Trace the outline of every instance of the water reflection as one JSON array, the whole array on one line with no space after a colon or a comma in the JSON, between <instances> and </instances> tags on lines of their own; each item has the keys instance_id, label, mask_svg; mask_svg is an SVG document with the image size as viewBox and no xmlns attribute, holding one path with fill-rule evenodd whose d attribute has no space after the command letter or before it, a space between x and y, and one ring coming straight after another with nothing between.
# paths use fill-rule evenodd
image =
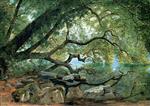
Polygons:
<instances>
[{"instance_id":1,"label":"water reflection","mask_svg":"<svg viewBox=\"0 0 150 106\"><path fill-rule=\"evenodd\" d=\"M149 72L150 74L150 65L149 68L148 67L147 72Z\"/></svg>"},{"instance_id":2,"label":"water reflection","mask_svg":"<svg viewBox=\"0 0 150 106\"><path fill-rule=\"evenodd\" d=\"M85 62L80 61L76 58L73 58L70 63L70 64L74 69L79 68L87 64L93 63L92 62L90 59L85 61Z\"/></svg>"},{"instance_id":3,"label":"water reflection","mask_svg":"<svg viewBox=\"0 0 150 106\"><path fill-rule=\"evenodd\" d=\"M74 69L79 68L87 64L93 64L91 60L88 60L84 62L80 61L79 62L77 58L73 58L70 63L70 64ZM112 71L116 71L119 70L119 66L120 66L119 60L117 55L115 55L113 61L112 66L111 64ZM105 68L107 63L106 63L104 59L100 59L102 60L102 62L98 62L100 66L101 65L104 69ZM97 63L96 62L96 64L97 64Z\"/></svg>"},{"instance_id":4,"label":"water reflection","mask_svg":"<svg viewBox=\"0 0 150 106\"><path fill-rule=\"evenodd\" d=\"M112 71L117 71L118 70L120 63L119 65L119 60L117 55L115 55L113 61L112 67Z\"/></svg>"}]
</instances>

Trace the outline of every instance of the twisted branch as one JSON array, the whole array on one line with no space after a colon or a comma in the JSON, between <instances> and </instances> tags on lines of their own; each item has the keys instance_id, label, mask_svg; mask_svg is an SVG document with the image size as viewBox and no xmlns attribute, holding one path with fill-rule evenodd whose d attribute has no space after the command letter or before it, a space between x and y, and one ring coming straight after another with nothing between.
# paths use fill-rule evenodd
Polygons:
<instances>
[{"instance_id":1,"label":"twisted branch","mask_svg":"<svg viewBox=\"0 0 150 106\"><path fill-rule=\"evenodd\" d=\"M20 7L23 0L19 0L15 9L15 11L12 19L11 19L9 27L7 31L6 38L9 39L13 28L13 26L16 20L19 10Z\"/></svg>"}]
</instances>

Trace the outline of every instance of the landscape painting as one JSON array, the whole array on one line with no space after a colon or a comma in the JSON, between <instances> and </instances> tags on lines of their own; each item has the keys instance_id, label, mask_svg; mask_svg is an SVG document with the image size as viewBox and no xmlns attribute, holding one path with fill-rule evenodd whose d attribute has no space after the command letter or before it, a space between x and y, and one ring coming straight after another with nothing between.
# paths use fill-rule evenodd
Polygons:
<instances>
[{"instance_id":1,"label":"landscape painting","mask_svg":"<svg viewBox=\"0 0 150 106\"><path fill-rule=\"evenodd\" d=\"M150 0L0 0L0 106L150 106Z\"/></svg>"}]
</instances>

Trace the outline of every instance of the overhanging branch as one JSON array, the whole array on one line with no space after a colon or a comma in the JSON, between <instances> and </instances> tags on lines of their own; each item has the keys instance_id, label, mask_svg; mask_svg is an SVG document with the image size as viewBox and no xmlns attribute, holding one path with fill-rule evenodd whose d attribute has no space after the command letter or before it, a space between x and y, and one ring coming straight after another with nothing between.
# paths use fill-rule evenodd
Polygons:
<instances>
[{"instance_id":1,"label":"overhanging branch","mask_svg":"<svg viewBox=\"0 0 150 106\"><path fill-rule=\"evenodd\" d=\"M101 17L98 15L100 14L98 14L91 8L87 6L84 7L86 8L94 15L95 15L99 23L100 27L104 27L103 26L101 23L102 20L108 16L115 15L117 14L113 13L110 13L105 15Z\"/></svg>"},{"instance_id":2,"label":"overhanging branch","mask_svg":"<svg viewBox=\"0 0 150 106\"><path fill-rule=\"evenodd\" d=\"M60 13L61 13L61 9L59 8L57 8L53 10L49 9L46 11L40 16L31 23L26 26L25 29L24 29L17 35L16 36L16 37L6 44L5 49L12 54L14 54L27 40L32 36L34 32L41 28L43 25L47 24L47 22L42 20L46 20L49 19L53 17L53 18L55 17L59 17Z\"/></svg>"},{"instance_id":3,"label":"overhanging branch","mask_svg":"<svg viewBox=\"0 0 150 106\"><path fill-rule=\"evenodd\" d=\"M34 50L41 44L47 40L57 28L58 26L61 22L62 18L60 18L60 20L59 18L55 24L52 29L50 29L44 37L36 43L26 50L22 52L28 53L32 52Z\"/></svg>"},{"instance_id":4,"label":"overhanging branch","mask_svg":"<svg viewBox=\"0 0 150 106\"><path fill-rule=\"evenodd\" d=\"M73 44L80 45L81 46L86 45L96 40L103 40L115 47L116 47L122 52L126 52L124 53L128 54L127 51L123 50L117 43L113 42L112 42L108 39L104 37L106 36L101 36L103 37L95 37L85 42L81 42L73 40L69 40L66 42Z\"/></svg>"},{"instance_id":5,"label":"overhanging branch","mask_svg":"<svg viewBox=\"0 0 150 106\"><path fill-rule=\"evenodd\" d=\"M83 58L79 55L81 54L69 54L69 56L67 60L64 62L68 63L72 61L71 60L74 58L77 58L79 62L80 61L85 62L86 58L87 57L83 57Z\"/></svg>"},{"instance_id":6,"label":"overhanging branch","mask_svg":"<svg viewBox=\"0 0 150 106\"><path fill-rule=\"evenodd\" d=\"M22 0L19 0L15 9L15 11L11 21L10 22L10 23L6 36L7 41L10 37L13 27L14 24L16 20L20 6L21 6Z\"/></svg>"},{"instance_id":7,"label":"overhanging branch","mask_svg":"<svg viewBox=\"0 0 150 106\"><path fill-rule=\"evenodd\" d=\"M36 43L32 46L26 50L21 53L25 52L23 53L29 53L33 51L35 49L41 44L48 39L51 34L55 31L63 19L69 14L73 13L77 11L81 11L80 10L84 8L82 7L77 7L79 8L75 8L68 11L62 14L61 13L58 17L60 18L57 18L57 21L52 29L48 31L48 33L43 37L45 38L43 38ZM52 50L50 53L51 54L52 54L58 50L59 48L60 50L63 44L60 44L62 45L60 45ZM69 34L69 31L66 32ZM67 42L63 42L65 43ZM65 45L67 44L64 44Z\"/></svg>"},{"instance_id":8,"label":"overhanging branch","mask_svg":"<svg viewBox=\"0 0 150 106\"><path fill-rule=\"evenodd\" d=\"M81 61L85 62L86 57L83 57L83 58L79 55L81 54L69 54L69 55L68 59L64 61L56 60L50 57L54 54L54 53L60 49L64 48L67 44L71 43L72 44L80 45L81 46L86 45L96 40L103 40L107 42L113 46L116 47L118 47L121 52L125 51L116 43L112 42L106 38L105 39L106 35L106 33L109 31L106 31L102 37L95 37L87 41L83 42L75 41L76 40L71 40L67 38L64 42L53 49L49 52L39 53L19 53L16 57L20 59L22 58L23 59L44 59L49 61L55 64L56 65L55 68L57 68L59 66L63 66L69 69L71 73L72 72L76 72L77 71L73 70L69 63L73 58L77 58L80 62ZM69 33L68 32L67 30L67 37ZM50 69L52 69L51 66ZM47 68L46 70L48 70Z\"/></svg>"}]
</instances>

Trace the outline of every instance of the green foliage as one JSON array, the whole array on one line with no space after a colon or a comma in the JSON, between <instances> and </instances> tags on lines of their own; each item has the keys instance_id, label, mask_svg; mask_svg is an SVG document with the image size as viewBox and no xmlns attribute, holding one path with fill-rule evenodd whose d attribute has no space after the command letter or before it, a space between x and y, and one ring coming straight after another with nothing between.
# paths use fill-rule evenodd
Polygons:
<instances>
[{"instance_id":1,"label":"green foliage","mask_svg":"<svg viewBox=\"0 0 150 106\"><path fill-rule=\"evenodd\" d=\"M129 98L127 100L135 102L139 100L143 100L149 98L149 82L146 80L150 79L148 78L149 74L148 69L149 69L149 65L145 66L147 65L133 64L134 65L128 64L129 65L125 64L121 64L123 65L120 65L120 70L124 72L133 71L133 72L126 76L119 82L115 88L116 91L120 91L119 92L122 96L129 97L127 96L131 95L131 91L132 91L132 95L136 95L137 96L132 96ZM141 93L142 91L142 95Z\"/></svg>"},{"instance_id":2,"label":"green foliage","mask_svg":"<svg viewBox=\"0 0 150 106\"><path fill-rule=\"evenodd\" d=\"M14 6L10 4L9 3L7 0L1 0L0 3L0 46L2 46L7 40L5 35L9 26L10 20L12 16L11 12L12 14L14 7Z\"/></svg>"},{"instance_id":3,"label":"green foliage","mask_svg":"<svg viewBox=\"0 0 150 106\"><path fill-rule=\"evenodd\" d=\"M44 60L36 59L34 59L30 60L29 58L29 60L17 62L18 61L14 62L13 63L9 68L10 73L12 73L14 77L15 76L20 76L25 75L30 73L32 74L30 75L35 74L40 71L45 70L46 66L47 68L51 65L53 65L49 62Z\"/></svg>"},{"instance_id":4,"label":"green foliage","mask_svg":"<svg viewBox=\"0 0 150 106\"><path fill-rule=\"evenodd\" d=\"M9 41L15 37L24 30L24 28L30 24L34 23L37 18L46 12L46 16L49 16L50 18L46 18L41 21L43 24L38 28L35 26L33 34L19 49L15 55L11 55L13 59L8 60L8 57L6 57L9 62L10 60L10 66L9 70L16 76L20 75L24 75L29 72L44 70L54 64L43 59L46 58L38 59L31 59L23 61L16 60L17 53L18 53L27 49L43 38L47 33L55 24L61 15L73 9L80 8L73 12L66 14L63 18L58 27L50 37L49 39L44 41L39 47L35 49L32 53L38 52L40 53L49 52L60 45L66 40L66 35L69 39L80 42L85 42L90 40L95 37L104 37L108 40L100 39L102 40L95 40L86 45L82 46L75 44L70 43L55 52L51 57L55 60L60 60L63 62L68 58L68 54L79 54L86 57L90 58L92 60L92 64L87 64L83 67L88 68L93 68L96 72L88 72L84 69L80 74L87 78L88 81L92 83L95 82L101 82L116 73L113 72L110 64L113 63L114 57L116 54L119 58L119 62L123 64L128 63L149 64L148 56L150 51L150 29L149 31L150 23L150 0L23 0L15 21L9 40L6 36L11 21L13 17L17 2L16 0L13 3L8 0L0 0L0 47L5 45L7 41ZM136 74L131 74L123 79L115 88L120 91L121 95L128 96L131 89L131 85L136 83L136 87L134 93L142 91L146 93L145 98L149 98L148 94L150 93L148 90L150 86L148 78L149 77L149 73L145 71L147 69L142 70L138 67L129 66L130 68L125 69L120 66L120 70L126 72L129 70L139 70L134 73ZM67 69L63 67L59 67L52 71L59 75L65 75L69 73ZM141 96L137 96L137 98L131 98L134 100L141 98ZM46 11L54 11L51 15ZM1 57L6 55L0 54ZM86 4L88 8L84 8ZM108 68L104 68L103 65L104 65ZM98 63L105 63L107 64L100 64Z\"/></svg>"}]
</instances>

